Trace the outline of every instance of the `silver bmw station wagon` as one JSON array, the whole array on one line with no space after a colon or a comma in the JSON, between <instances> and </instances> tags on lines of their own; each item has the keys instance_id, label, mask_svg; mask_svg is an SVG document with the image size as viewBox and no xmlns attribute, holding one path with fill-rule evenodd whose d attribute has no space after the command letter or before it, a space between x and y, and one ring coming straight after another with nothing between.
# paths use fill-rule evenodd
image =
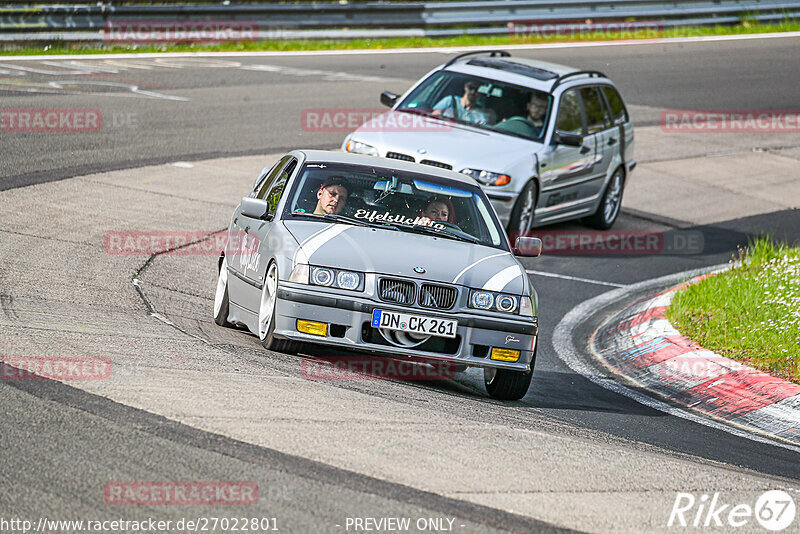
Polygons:
<instances>
[{"instance_id":1,"label":"silver bmw station wagon","mask_svg":"<svg viewBox=\"0 0 800 534\"><path fill-rule=\"evenodd\" d=\"M482 367L488 394L499 399L520 399L527 392L534 368L538 331L536 294L517 255L537 256L541 250L541 240L521 237L512 248L483 190L467 175L395 160L336 152L299 150L290 152L259 176L249 196L244 197L232 216L228 234L229 245L220 259L214 307L215 322L221 326L242 325L258 336L265 348L279 351L312 353L317 344L393 358L450 362L459 368Z\"/></svg>"},{"instance_id":2,"label":"silver bmw station wagon","mask_svg":"<svg viewBox=\"0 0 800 534\"><path fill-rule=\"evenodd\" d=\"M435 68L402 95L386 92L381 95L381 102L393 109L367 122L344 139L342 150L418 163L453 170L470 177L482 186L511 237L525 234L533 227L579 218L599 229L611 228L619 214L624 186L636 164L633 158L633 126L619 91L602 72L577 69L551 63L514 57L503 51L464 53ZM408 115L415 115L426 122L409 122ZM412 123L412 127L396 127Z\"/></svg>"}]
</instances>

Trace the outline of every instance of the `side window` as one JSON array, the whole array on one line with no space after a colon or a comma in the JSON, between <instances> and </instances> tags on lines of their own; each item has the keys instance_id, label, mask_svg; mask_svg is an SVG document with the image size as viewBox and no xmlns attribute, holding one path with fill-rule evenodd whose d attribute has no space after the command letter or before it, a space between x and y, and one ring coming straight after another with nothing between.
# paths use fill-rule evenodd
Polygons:
<instances>
[{"instance_id":1,"label":"side window","mask_svg":"<svg viewBox=\"0 0 800 534\"><path fill-rule=\"evenodd\" d=\"M265 198L269 205L268 214L275 215L278 204L283 194L289 177L291 176L297 165L297 160L293 158L292 159L279 174L272 187Z\"/></svg>"},{"instance_id":2,"label":"side window","mask_svg":"<svg viewBox=\"0 0 800 534\"><path fill-rule=\"evenodd\" d=\"M586 115L587 125L587 133L591 134L599 132L610 126L610 119L607 115L602 98L595 87L584 87L580 89Z\"/></svg>"},{"instance_id":3,"label":"side window","mask_svg":"<svg viewBox=\"0 0 800 534\"><path fill-rule=\"evenodd\" d=\"M609 86L601 86L609 105L613 124L616 125L621 124L628 121L627 113L621 97L615 89Z\"/></svg>"},{"instance_id":4,"label":"side window","mask_svg":"<svg viewBox=\"0 0 800 534\"><path fill-rule=\"evenodd\" d=\"M281 170L292 157L287 155L282 158L279 162L274 165L265 178L256 187L256 191L255 198L261 199L265 199L267 193L275 181Z\"/></svg>"},{"instance_id":5,"label":"side window","mask_svg":"<svg viewBox=\"0 0 800 534\"><path fill-rule=\"evenodd\" d=\"M557 130L569 133L583 134L583 130L582 117L577 89L571 89L564 92L561 96L558 109L558 113L556 125Z\"/></svg>"}]
</instances>

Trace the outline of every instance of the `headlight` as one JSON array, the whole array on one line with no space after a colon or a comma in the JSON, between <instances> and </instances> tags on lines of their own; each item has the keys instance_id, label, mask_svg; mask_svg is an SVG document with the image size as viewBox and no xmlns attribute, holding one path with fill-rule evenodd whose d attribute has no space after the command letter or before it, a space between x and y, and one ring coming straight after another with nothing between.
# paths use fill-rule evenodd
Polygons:
<instances>
[{"instance_id":1,"label":"headlight","mask_svg":"<svg viewBox=\"0 0 800 534\"><path fill-rule=\"evenodd\" d=\"M324 267L320 267L310 266L310 277L306 279L311 282L303 282L318 286L338 288L346 290L363 291L364 287L364 275L363 273ZM290 276L290 281L294 281Z\"/></svg>"},{"instance_id":2,"label":"headlight","mask_svg":"<svg viewBox=\"0 0 800 534\"><path fill-rule=\"evenodd\" d=\"M493 186L500 186L507 185L511 180L509 175L491 172L490 171L468 168L464 168L460 172L469 176L470 176L481 184Z\"/></svg>"},{"instance_id":3,"label":"headlight","mask_svg":"<svg viewBox=\"0 0 800 534\"><path fill-rule=\"evenodd\" d=\"M517 307L517 298L513 296L507 295L499 295L496 300L496 307L498 311L509 313L516 311Z\"/></svg>"},{"instance_id":4,"label":"headlight","mask_svg":"<svg viewBox=\"0 0 800 534\"><path fill-rule=\"evenodd\" d=\"M469 303L470 308L495 311L514 314L518 313L525 314L524 309L526 305L528 309L527 315L531 317L530 308L530 298L513 295L497 293L479 290L472 290L470 294ZM524 303L527 299L527 304Z\"/></svg>"},{"instance_id":5,"label":"headlight","mask_svg":"<svg viewBox=\"0 0 800 534\"><path fill-rule=\"evenodd\" d=\"M349 290L353 290L357 289L360 284L360 278L358 274L353 272L345 271L340 271L336 278L337 283L340 288Z\"/></svg>"},{"instance_id":6,"label":"headlight","mask_svg":"<svg viewBox=\"0 0 800 534\"><path fill-rule=\"evenodd\" d=\"M333 283L334 279L334 275L332 270L325 268L318 268L316 267L311 269L311 279L313 284L328 287Z\"/></svg>"},{"instance_id":7,"label":"headlight","mask_svg":"<svg viewBox=\"0 0 800 534\"><path fill-rule=\"evenodd\" d=\"M349 140L346 146L346 151L351 153L371 155L372 156L378 156L379 154L377 149L370 145L354 140Z\"/></svg>"},{"instance_id":8,"label":"headlight","mask_svg":"<svg viewBox=\"0 0 800 534\"><path fill-rule=\"evenodd\" d=\"M480 291L474 291L470 297L470 307L478 309L482 309L486 310L491 309L494 303L494 296L492 293Z\"/></svg>"}]
</instances>

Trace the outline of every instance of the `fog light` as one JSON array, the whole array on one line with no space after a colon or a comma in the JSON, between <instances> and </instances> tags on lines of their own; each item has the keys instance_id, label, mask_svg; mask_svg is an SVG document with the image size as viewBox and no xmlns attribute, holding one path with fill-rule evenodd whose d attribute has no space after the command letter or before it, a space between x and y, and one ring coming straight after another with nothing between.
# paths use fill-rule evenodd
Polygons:
<instances>
[{"instance_id":1,"label":"fog light","mask_svg":"<svg viewBox=\"0 0 800 534\"><path fill-rule=\"evenodd\" d=\"M320 336L326 336L328 327L327 323L323 323L314 321L302 320L297 320L297 324L296 326L298 331L303 333Z\"/></svg>"},{"instance_id":2,"label":"fog light","mask_svg":"<svg viewBox=\"0 0 800 534\"><path fill-rule=\"evenodd\" d=\"M506 349L500 348L492 348L491 353L490 359L511 362L515 362L519 360L520 354L519 350Z\"/></svg>"}]
</instances>

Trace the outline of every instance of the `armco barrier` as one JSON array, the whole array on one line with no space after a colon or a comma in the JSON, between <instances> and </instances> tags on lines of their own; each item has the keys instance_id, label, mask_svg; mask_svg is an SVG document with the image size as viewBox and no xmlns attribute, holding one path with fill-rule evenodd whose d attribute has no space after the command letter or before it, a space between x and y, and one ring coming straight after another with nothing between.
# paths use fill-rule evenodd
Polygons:
<instances>
[{"instance_id":1,"label":"armco barrier","mask_svg":"<svg viewBox=\"0 0 800 534\"><path fill-rule=\"evenodd\" d=\"M92 5L17 5L6 0L7 5L0 8L0 42L8 43L38 41L103 41L108 28L125 23L192 23L221 21L245 23L257 28L256 39L275 39L417 36L440 36L464 34L500 34L514 32L514 27L547 24L576 24L591 31L592 25L633 19L645 21L659 28L691 25L734 24L745 18L766 22L775 22L800 18L800 3L796 0L770 1L746 0L675 0L671 1L635 0L545 0L529 1L519 0L463 2L380 2L281 4L248 3L244 4L192 4L161 2L157 5L116 5L112 3Z\"/></svg>"}]
</instances>

